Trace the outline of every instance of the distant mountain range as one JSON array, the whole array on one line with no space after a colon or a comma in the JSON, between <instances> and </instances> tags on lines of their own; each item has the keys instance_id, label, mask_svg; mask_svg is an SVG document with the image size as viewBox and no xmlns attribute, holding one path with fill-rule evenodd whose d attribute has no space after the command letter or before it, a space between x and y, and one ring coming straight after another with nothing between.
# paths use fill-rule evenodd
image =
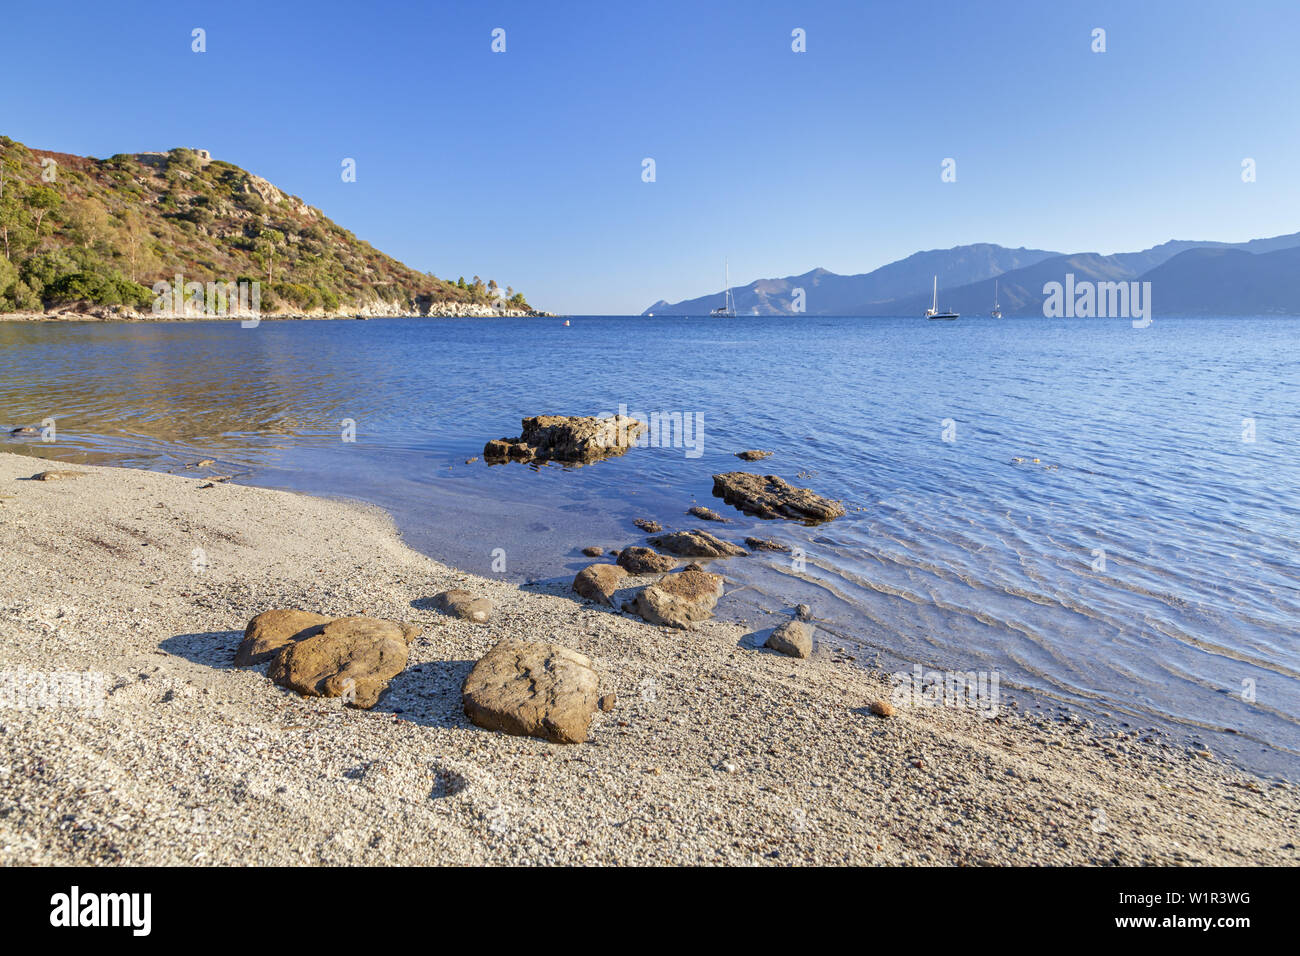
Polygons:
<instances>
[{"instance_id":1,"label":"distant mountain range","mask_svg":"<svg viewBox=\"0 0 1300 956\"><path fill-rule=\"evenodd\" d=\"M917 253L864 274L842 276L820 268L804 274L777 279L761 279L733 290L736 311L742 315L795 314L796 289L803 289L804 311L808 315L917 316L930 306L932 277L939 276L939 307L970 315L987 315L994 302L994 279L1004 315L1043 315L1044 284L1063 281L1071 273L1077 282L1150 281L1154 315L1189 315L1300 314L1300 232L1288 235L1239 243L1175 240L1138 252L1103 255L1092 253L1069 254L982 243ZM705 315L722 304L722 290L715 294L674 303L659 300L642 313L658 315Z\"/></svg>"}]
</instances>

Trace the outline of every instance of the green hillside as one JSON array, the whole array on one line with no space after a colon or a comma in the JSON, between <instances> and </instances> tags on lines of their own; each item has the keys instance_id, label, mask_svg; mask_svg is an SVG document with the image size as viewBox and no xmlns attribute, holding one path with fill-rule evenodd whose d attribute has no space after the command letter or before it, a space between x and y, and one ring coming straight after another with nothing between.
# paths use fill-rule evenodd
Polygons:
<instances>
[{"instance_id":1,"label":"green hillside","mask_svg":"<svg viewBox=\"0 0 1300 956\"><path fill-rule=\"evenodd\" d=\"M334 313L393 303L404 313L457 310L480 312L499 300L495 280L445 280L412 269L383 254L295 196L286 195L270 183L231 164L209 158L205 152L179 148L165 153L121 154L102 160L28 148L0 135L0 312L40 311L78 302L148 311L154 299L151 286L180 274L189 282L259 281L263 312ZM523 294L507 288L505 297L510 309L529 310Z\"/></svg>"}]
</instances>

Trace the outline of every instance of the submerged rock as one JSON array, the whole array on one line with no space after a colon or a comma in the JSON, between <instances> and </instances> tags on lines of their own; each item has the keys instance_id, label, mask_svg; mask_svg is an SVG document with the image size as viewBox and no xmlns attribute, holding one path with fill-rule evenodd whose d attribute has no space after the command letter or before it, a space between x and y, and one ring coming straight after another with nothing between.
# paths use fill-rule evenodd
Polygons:
<instances>
[{"instance_id":1,"label":"submerged rock","mask_svg":"<svg viewBox=\"0 0 1300 956\"><path fill-rule=\"evenodd\" d=\"M695 530L666 533L650 539L650 544L663 551L685 557L705 557L710 558L727 557L746 554L745 550L738 546L722 540L703 530Z\"/></svg>"},{"instance_id":2,"label":"submerged rock","mask_svg":"<svg viewBox=\"0 0 1300 956\"><path fill-rule=\"evenodd\" d=\"M657 534L663 531L662 525L656 521L648 519L638 518L633 521L634 525L648 534Z\"/></svg>"},{"instance_id":3,"label":"submerged rock","mask_svg":"<svg viewBox=\"0 0 1300 956\"><path fill-rule=\"evenodd\" d=\"M453 589L436 594L432 603L438 610L461 619L481 623L487 623L494 609L490 600L462 589Z\"/></svg>"},{"instance_id":4,"label":"submerged rock","mask_svg":"<svg viewBox=\"0 0 1300 956\"><path fill-rule=\"evenodd\" d=\"M827 499L807 489L795 488L776 475L762 476L744 472L731 472L715 475L713 494L746 513L765 518L784 518L811 523L826 521L846 514L844 507L838 502Z\"/></svg>"},{"instance_id":5,"label":"submerged rock","mask_svg":"<svg viewBox=\"0 0 1300 956\"><path fill-rule=\"evenodd\" d=\"M767 551L788 553L792 550L789 546L773 540L755 537L745 537L745 545L752 551Z\"/></svg>"},{"instance_id":6,"label":"submerged rock","mask_svg":"<svg viewBox=\"0 0 1300 956\"><path fill-rule=\"evenodd\" d=\"M765 459L772 456L774 452L761 450L748 450L736 453L736 457L746 461L753 461Z\"/></svg>"},{"instance_id":7,"label":"submerged rock","mask_svg":"<svg viewBox=\"0 0 1300 956\"><path fill-rule=\"evenodd\" d=\"M537 416L522 419L523 432L520 436L489 441L485 446L483 456L490 463L509 461L557 461L566 463L587 464L609 457L621 455L634 445L637 437L646 428L645 424L628 416L615 415L604 418L571 416Z\"/></svg>"},{"instance_id":8,"label":"submerged rock","mask_svg":"<svg viewBox=\"0 0 1300 956\"><path fill-rule=\"evenodd\" d=\"M612 564L594 564L582 570L576 575L572 585L573 590L583 598L613 607L612 596L628 573L623 567Z\"/></svg>"},{"instance_id":9,"label":"submerged rock","mask_svg":"<svg viewBox=\"0 0 1300 956\"><path fill-rule=\"evenodd\" d=\"M8 434L13 437L39 437L41 433L40 429L29 426L20 426L10 430Z\"/></svg>"},{"instance_id":10,"label":"submerged rock","mask_svg":"<svg viewBox=\"0 0 1300 956\"><path fill-rule=\"evenodd\" d=\"M813 627L801 620L790 620L777 627L765 642L765 646L787 655L799 658L808 658L812 650Z\"/></svg>"},{"instance_id":11,"label":"submerged rock","mask_svg":"<svg viewBox=\"0 0 1300 956\"><path fill-rule=\"evenodd\" d=\"M536 737L557 743L581 743L586 740L591 720L598 703L598 677L588 658L568 648L556 644L505 640L493 647L472 669L461 690L465 715L477 726L509 734Z\"/></svg>"},{"instance_id":12,"label":"submerged rock","mask_svg":"<svg viewBox=\"0 0 1300 956\"><path fill-rule=\"evenodd\" d=\"M591 557L598 557L604 555L604 549L597 546L589 546L582 549L582 554Z\"/></svg>"},{"instance_id":13,"label":"submerged rock","mask_svg":"<svg viewBox=\"0 0 1300 956\"><path fill-rule=\"evenodd\" d=\"M701 506L696 506L688 509L688 514L705 520L725 523L729 523L731 519L724 517L708 508Z\"/></svg>"},{"instance_id":14,"label":"submerged rock","mask_svg":"<svg viewBox=\"0 0 1300 956\"><path fill-rule=\"evenodd\" d=\"M696 623L710 619L718 600L723 595L723 577L719 575L697 570L685 570L675 574L666 575L657 582L642 589L625 608L637 614L649 623L661 626L689 629Z\"/></svg>"},{"instance_id":15,"label":"submerged rock","mask_svg":"<svg viewBox=\"0 0 1300 956\"><path fill-rule=\"evenodd\" d=\"M637 546L631 546L621 551L617 558L617 564L630 573L635 574L664 573L672 570L679 564L676 558L660 554L649 548Z\"/></svg>"},{"instance_id":16,"label":"submerged rock","mask_svg":"<svg viewBox=\"0 0 1300 956\"><path fill-rule=\"evenodd\" d=\"M387 620L364 617L345 617L332 620L318 634L285 646L274 659L268 671L268 678L305 696L342 697L353 707L368 709L374 706L392 678L403 670L407 662L409 644L419 632L418 627Z\"/></svg>"},{"instance_id":17,"label":"submerged rock","mask_svg":"<svg viewBox=\"0 0 1300 956\"><path fill-rule=\"evenodd\" d=\"M332 618L315 613L293 608L267 610L252 618L245 629L244 637L236 653L234 664L239 667L261 664L271 660L283 647L319 633Z\"/></svg>"}]
</instances>

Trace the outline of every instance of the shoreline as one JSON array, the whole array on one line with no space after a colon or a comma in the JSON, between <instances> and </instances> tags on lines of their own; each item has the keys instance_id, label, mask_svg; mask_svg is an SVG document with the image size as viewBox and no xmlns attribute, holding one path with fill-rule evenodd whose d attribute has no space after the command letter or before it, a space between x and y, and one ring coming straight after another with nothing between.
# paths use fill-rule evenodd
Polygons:
<instances>
[{"instance_id":1,"label":"shoreline","mask_svg":"<svg viewBox=\"0 0 1300 956\"><path fill-rule=\"evenodd\" d=\"M115 313L107 309L101 309L96 312L24 312L0 313L0 322L101 323L147 323L158 324L207 321L218 322L240 322L255 318L250 315L233 314L224 316L203 314L172 316L158 316L133 312ZM557 317L553 314L534 310L504 310L499 312L489 307L480 307L479 311L431 311L426 313L400 312L385 310L309 314L305 313L263 313L254 317L259 321L331 321L364 320L383 318L536 318Z\"/></svg>"},{"instance_id":2,"label":"shoreline","mask_svg":"<svg viewBox=\"0 0 1300 956\"><path fill-rule=\"evenodd\" d=\"M716 620L679 632L579 601L563 580L523 587L460 572L407 548L387 514L375 506L119 467L59 464L80 478L46 482L24 480L55 462L0 453L0 585L5 593L0 671L105 673L103 715L66 710L0 708L0 799L16 810L0 820L0 864L630 863L753 864L1296 864L1292 823L1300 809L1300 789L1185 751L1005 708L993 721L958 707L907 708L884 720L866 709L890 691L890 677L820 651L801 661L759 649L767 633ZM303 698L232 662L246 622L260 611L289 605L331 614L370 614L420 625L407 667L372 711L346 710L338 701ZM590 657L616 707L596 714L589 743L565 746L478 729L463 716L459 688L473 662L504 637L558 642ZM490 597L498 611L487 626L456 620L431 608L430 597L453 586Z\"/></svg>"}]
</instances>

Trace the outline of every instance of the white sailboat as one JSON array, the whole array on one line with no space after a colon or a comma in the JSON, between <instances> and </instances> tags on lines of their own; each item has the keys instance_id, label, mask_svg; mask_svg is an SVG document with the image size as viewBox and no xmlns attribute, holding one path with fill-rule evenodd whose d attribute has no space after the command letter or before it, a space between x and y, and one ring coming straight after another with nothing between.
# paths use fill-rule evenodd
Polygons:
<instances>
[{"instance_id":1,"label":"white sailboat","mask_svg":"<svg viewBox=\"0 0 1300 956\"><path fill-rule=\"evenodd\" d=\"M934 281L932 304L931 308L927 309L925 313L925 318L933 320L955 320L959 317L958 313L949 311L939 312L937 305L937 274Z\"/></svg>"},{"instance_id":2,"label":"white sailboat","mask_svg":"<svg viewBox=\"0 0 1300 956\"><path fill-rule=\"evenodd\" d=\"M724 279L725 285L724 298L724 302L722 306L711 311L710 315L718 317L736 317L736 313L734 305L734 298L731 293L729 279L729 263L724 259Z\"/></svg>"},{"instance_id":3,"label":"white sailboat","mask_svg":"<svg viewBox=\"0 0 1300 956\"><path fill-rule=\"evenodd\" d=\"M1002 314L998 300L998 280L995 278L995 300L992 312L990 314L991 318L999 319L1002 318Z\"/></svg>"}]
</instances>

